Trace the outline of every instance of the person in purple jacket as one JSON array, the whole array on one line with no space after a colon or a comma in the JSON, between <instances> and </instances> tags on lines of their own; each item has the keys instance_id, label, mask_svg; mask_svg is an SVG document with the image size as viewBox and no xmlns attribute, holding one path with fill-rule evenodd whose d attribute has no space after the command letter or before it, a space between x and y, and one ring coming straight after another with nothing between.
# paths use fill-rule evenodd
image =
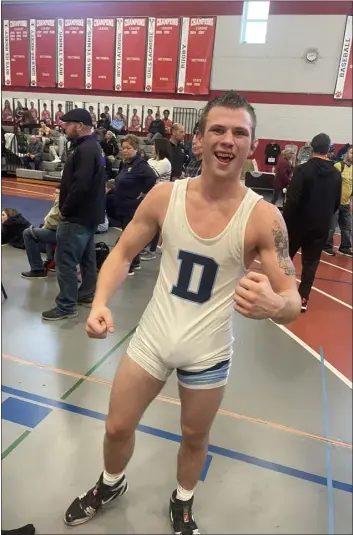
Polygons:
<instances>
[{"instance_id":1,"label":"person in purple jacket","mask_svg":"<svg viewBox=\"0 0 353 535\"><path fill-rule=\"evenodd\" d=\"M291 178L293 173L293 169L290 163L293 156L293 152L289 150L284 150L279 157L277 163L276 171L273 184L274 186L273 195L271 201L275 206L279 198L282 194L283 189L288 187Z\"/></svg>"},{"instance_id":2,"label":"person in purple jacket","mask_svg":"<svg viewBox=\"0 0 353 535\"><path fill-rule=\"evenodd\" d=\"M115 202L116 214L121 221L123 231L132 220L137 209L145 195L150 191L155 184L157 176L154 170L148 164L139 153L139 141L138 137L132 134L128 134L121 142L123 159L116 179L115 198ZM137 255L134 259L130 266L129 275L135 275L135 270L140 269L140 255Z\"/></svg>"}]
</instances>

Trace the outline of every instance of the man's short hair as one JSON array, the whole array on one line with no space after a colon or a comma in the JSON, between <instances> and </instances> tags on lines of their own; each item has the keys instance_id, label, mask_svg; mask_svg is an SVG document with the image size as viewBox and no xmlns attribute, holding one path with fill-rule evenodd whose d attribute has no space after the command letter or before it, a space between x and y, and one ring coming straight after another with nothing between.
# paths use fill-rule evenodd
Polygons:
<instances>
[{"instance_id":1,"label":"man's short hair","mask_svg":"<svg viewBox=\"0 0 353 535\"><path fill-rule=\"evenodd\" d=\"M311 145L314 153L318 154L325 155L329 152L329 150L331 143L330 137L327 134L321 133L312 138Z\"/></svg>"},{"instance_id":2,"label":"man's short hair","mask_svg":"<svg viewBox=\"0 0 353 535\"><path fill-rule=\"evenodd\" d=\"M121 139L121 145L125 142L130 144L135 150L138 150L139 148L139 138L136 136L132 134L127 134L126 136Z\"/></svg>"},{"instance_id":3,"label":"man's short hair","mask_svg":"<svg viewBox=\"0 0 353 535\"><path fill-rule=\"evenodd\" d=\"M255 110L251 105L245 98L235 91L232 90L227 92L222 95L216 97L209 101L203 110L200 118L198 130L203 134L204 133L208 115L211 109L215 107L223 107L231 109L244 109L250 114L252 121L252 139L256 138L255 137L255 132L257 124L257 120Z\"/></svg>"}]
</instances>

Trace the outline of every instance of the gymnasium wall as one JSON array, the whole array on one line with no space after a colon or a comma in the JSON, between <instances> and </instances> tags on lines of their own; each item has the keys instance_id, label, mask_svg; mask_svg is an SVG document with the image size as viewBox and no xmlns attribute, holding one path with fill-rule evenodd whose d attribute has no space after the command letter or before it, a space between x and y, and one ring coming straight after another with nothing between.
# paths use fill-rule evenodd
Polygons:
<instances>
[{"instance_id":1,"label":"gymnasium wall","mask_svg":"<svg viewBox=\"0 0 353 535\"><path fill-rule=\"evenodd\" d=\"M261 146L269 141L290 141L300 144L310 139L318 132L325 131L330 135L334 143L343 144L352 140L352 101L338 101L333 98L344 32L346 16L352 13L352 3L344 1L289 1L273 0L271 4L266 43L262 45L240 44L240 38L243 2L234 0L190 1L175 0L147 2L142 0L129 2L119 1L92 2L88 1L25 3L13 0L3 3L2 18L35 18L89 16L200 16L217 15L217 22L211 80L210 97L228 89L240 90L254 105L258 115L258 134L262 141ZM162 107L188 107L201 109L208 97L171 94L167 96L158 94L101 92L48 89L3 88L2 98L28 97L43 99L94 102L137 105L158 105ZM305 59L306 50L317 49L319 57L315 64L309 64Z\"/></svg>"}]
</instances>

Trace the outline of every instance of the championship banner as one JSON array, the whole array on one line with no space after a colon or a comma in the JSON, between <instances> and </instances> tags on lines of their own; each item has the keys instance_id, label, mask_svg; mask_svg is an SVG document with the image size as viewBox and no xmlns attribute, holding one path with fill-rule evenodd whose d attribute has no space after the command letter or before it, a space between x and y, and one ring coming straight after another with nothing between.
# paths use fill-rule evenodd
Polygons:
<instances>
[{"instance_id":1,"label":"championship banner","mask_svg":"<svg viewBox=\"0 0 353 535\"><path fill-rule=\"evenodd\" d=\"M150 92L174 93L176 85L176 75L179 47L180 18L149 18L148 27L146 74L145 91Z\"/></svg>"},{"instance_id":2,"label":"championship banner","mask_svg":"<svg viewBox=\"0 0 353 535\"><path fill-rule=\"evenodd\" d=\"M86 32L86 81L85 85L87 89L112 90L114 85L114 63L115 41L115 19L87 19Z\"/></svg>"},{"instance_id":3,"label":"championship banner","mask_svg":"<svg viewBox=\"0 0 353 535\"><path fill-rule=\"evenodd\" d=\"M85 86L85 19L58 19L57 38L57 79L59 88L70 88L83 89Z\"/></svg>"},{"instance_id":4,"label":"championship banner","mask_svg":"<svg viewBox=\"0 0 353 535\"><path fill-rule=\"evenodd\" d=\"M177 92L183 94L189 94L200 95L209 93L213 51L216 22L216 17L209 17L205 18L183 18L180 48L178 72Z\"/></svg>"},{"instance_id":5,"label":"championship banner","mask_svg":"<svg viewBox=\"0 0 353 535\"><path fill-rule=\"evenodd\" d=\"M48 20L38 20L30 19L30 68L31 86L48 87L55 87L56 83L56 22L54 19Z\"/></svg>"},{"instance_id":6,"label":"championship banner","mask_svg":"<svg viewBox=\"0 0 353 535\"><path fill-rule=\"evenodd\" d=\"M345 32L340 59L339 69L337 77L334 99L344 99L353 100L353 63L352 40L352 15L347 17Z\"/></svg>"},{"instance_id":7,"label":"championship banner","mask_svg":"<svg viewBox=\"0 0 353 535\"><path fill-rule=\"evenodd\" d=\"M4 20L3 26L4 38L4 71L5 85L10 86L18 86L29 87L29 22L26 20Z\"/></svg>"},{"instance_id":8,"label":"championship banner","mask_svg":"<svg viewBox=\"0 0 353 535\"><path fill-rule=\"evenodd\" d=\"M147 23L146 18L118 18L116 29L115 72L115 90L120 91L144 91L145 81L146 33L147 35Z\"/></svg>"}]
</instances>

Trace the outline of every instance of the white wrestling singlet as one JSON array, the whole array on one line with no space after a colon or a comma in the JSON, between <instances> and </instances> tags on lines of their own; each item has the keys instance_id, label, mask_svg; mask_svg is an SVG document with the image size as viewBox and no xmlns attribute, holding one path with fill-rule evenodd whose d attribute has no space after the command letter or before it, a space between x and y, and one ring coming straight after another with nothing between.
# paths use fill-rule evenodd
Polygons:
<instances>
[{"instance_id":1,"label":"white wrestling singlet","mask_svg":"<svg viewBox=\"0 0 353 535\"><path fill-rule=\"evenodd\" d=\"M159 274L152 298L143 315L127 351L128 355L150 374L158 379L165 381L174 368L186 376L209 371L208 377L215 381L220 378L215 371L222 362L231 360L233 340L232 318L234 292L239 281L247 271L243 261L245 229L250 215L255 205L262 197L249 189L237 211L221 234L211 239L202 239L193 232L188 222L186 214L186 195L189 179L175 181L162 231L163 249ZM199 383L213 382L196 376Z\"/></svg>"}]
</instances>

